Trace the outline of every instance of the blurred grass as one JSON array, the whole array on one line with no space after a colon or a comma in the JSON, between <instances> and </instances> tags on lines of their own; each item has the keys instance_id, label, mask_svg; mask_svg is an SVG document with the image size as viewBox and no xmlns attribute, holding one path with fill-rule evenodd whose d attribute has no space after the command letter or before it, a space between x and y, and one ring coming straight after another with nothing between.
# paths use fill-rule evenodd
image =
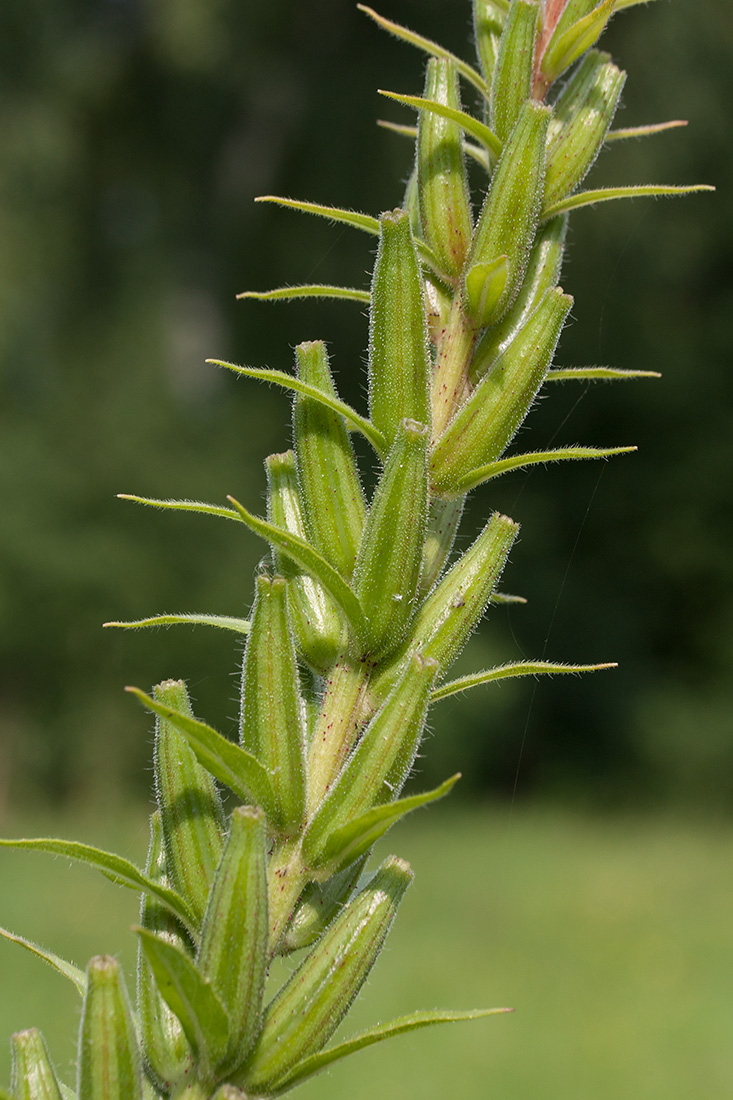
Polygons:
<instances>
[{"instance_id":1,"label":"blurred grass","mask_svg":"<svg viewBox=\"0 0 733 1100\"><path fill-rule=\"evenodd\" d=\"M730 936L733 890L730 873L733 823L636 816L602 818L520 806L511 815L506 809L441 810L404 825L386 843L413 863L416 874L384 955L344 1032L420 1007L515 1006L516 1014L401 1038L340 1065L301 1089L302 1100L335 1100L348 1090L350 1100L497 1096L520 1100L684 1100L727 1095L733 1075L733 955ZM118 889L90 871L39 855L3 852L0 922L81 963L94 952L115 953L132 972L135 953L128 927L136 918L136 895ZM35 1024L46 1033L53 1055L67 1080L72 1081L78 996L60 977L16 948L0 943L0 1034ZM16 818L6 824L5 835L56 832L115 848L131 858L144 858L146 827L143 809L107 820L87 814L53 822ZM0 1082L10 1076L6 1043L0 1052Z\"/></svg>"}]
</instances>

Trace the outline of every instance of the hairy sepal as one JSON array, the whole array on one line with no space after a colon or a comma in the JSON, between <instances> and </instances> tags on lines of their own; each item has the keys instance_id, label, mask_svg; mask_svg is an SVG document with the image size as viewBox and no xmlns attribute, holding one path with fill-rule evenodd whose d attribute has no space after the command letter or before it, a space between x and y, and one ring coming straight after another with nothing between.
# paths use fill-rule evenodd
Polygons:
<instances>
[{"instance_id":1,"label":"hairy sepal","mask_svg":"<svg viewBox=\"0 0 733 1100\"><path fill-rule=\"evenodd\" d=\"M473 0L473 16L474 38L478 58L482 74L488 87L490 87L498 57L499 45L505 22L506 15L503 4L490 0Z\"/></svg>"},{"instance_id":2,"label":"hairy sepal","mask_svg":"<svg viewBox=\"0 0 733 1100\"><path fill-rule=\"evenodd\" d=\"M11 1038L11 1085L14 1100L62 1100L61 1088L43 1036L35 1027L14 1034Z\"/></svg>"},{"instance_id":3,"label":"hairy sepal","mask_svg":"<svg viewBox=\"0 0 733 1100\"><path fill-rule=\"evenodd\" d=\"M493 72L491 95L491 126L502 144L507 140L516 123L523 106L531 97L535 43L539 10L537 0L516 0L510 6L508 17L500 40L497 62Z\"/></svg>"},{"instance_id":4,"label":"hairy sepal","mask_svg":"<svg viewBox=\"0 0 733 1100\"><path fill-rule=\"evenodd\" d=\"M590 48L594 45L603 32L614 11L616 0L602 0L596 7L595 0L569 0L545 48L540 66L540 73L546 86L552 83Z\"/></svg>"},{"instance_id":5,"label":"hairy sepal","mask_svg":"<svg viewBox=\"0 0 733 1100\"><path fill-rule=\"evenodd\" d=\"M77 1100L143 1100L143 1082L141 1064L134 1023L124 982L117 960L108 956L98 956L91 960L87 969L87 989L82 1009L77 1066Z\"/></svg>"},{"instance_id":6,"label":"hairy sepal","mask_svg":"<svg viewBox=\"0 0 733 1100\"><path fill-rule=\"evenodd\" d=\"M284 935L278 946L278 953L285 954L311 946L319 939L334 918L349 900L363 871L367 856L364 856L322 881L310 881L301 896Z\"/></svg>"}]
</instances>

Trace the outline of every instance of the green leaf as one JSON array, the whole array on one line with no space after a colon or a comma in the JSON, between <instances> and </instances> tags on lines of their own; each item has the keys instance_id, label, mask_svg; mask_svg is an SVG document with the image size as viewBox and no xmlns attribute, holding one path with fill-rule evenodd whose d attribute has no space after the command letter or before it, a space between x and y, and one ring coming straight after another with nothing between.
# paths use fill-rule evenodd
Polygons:
<instances>
[{"instance_id":1,"label":"green leaf","mask_svg":"<svg viewBox=\"0 0 733 1100\"><path fill-rule=\"evenodd\" d=\"M225 1056L229 1040L230 1020L210 981L202 975L190 957L174 944L141 927L135 927L163 998L180 1021L191 1047L212 1067Z\"/></svg>"},{"instance_id":2,"label":"green leaf","mask_svg":"<svg viewBox=\"0 0 733 1100\"><path fill-rule=\"evenodd\" d=\"M487 464L470 472L461 479L457 485L457 491L464 493L487 481L502 475L502 474L534 465L557 461L594 459L611 457L618 454L633 452L638 448L634 446L607 448L600 448L573 446L573 447L537 452L529 452Z\"/></svg>"},{"instance_id":3,"label":"green leaf","mask_svg":"<svg viewBox=\"0 0 733 1100\"><path fill-rule=\"evenodd\" d=\"M499 606L517 604L527 604L527 599L523 597L516 595L494 591L489 600L490 604Z\"/></svg>"},{"instance_id":4,"label":"green leaf","mask_svg":"<svg viewBox=\"0 0 733 1100\"><path fill-rule=\"evenodd\" d=\"M358 212L336 207L271 195L255 197L255 202L267 202L323 217L334 222L348 225L373 235L379 236L379 219Z\"/></svg>"},{"instance_id":5,"label":"green leaf","mask_svg":"<svg viewBox=\"0 0 733 1100\"><path fill-rule=\"evenodd\" d=\"M498 157L501 153L503 145L489 127L467 113L432 99L395 93L378 88L379 94L407 106L420 110L427 110L456 123L462 130L478 140L494 157Z\"/></svg>"},{"instance_id":6,"label":"green leaf","mask_svg":"<svg viewBox=\"0 0 733 1100\"><path fill-rule=\"evenodd\" d=\"M103 623L103 628L112 627L130 629L135 629L182 624L183 625L208 625L247 635L250 625L248 620L223 615L188 613L183 614L166 614L134 621L112 621Z\"/></svg>"},{"instance_id":7,"label":"green leaf","mask_svg":"<svg viewBox=\"0 0 733 1100\"><path fill-rule=\"evenodd\" d=\"M272 369L243 367L224 361L209 359L208 363L222 367L244 376L279 385L288 390L299 393L316 401L343 417L351 428L362 433L373 446L378 455L383 456L387 449L386 439L370 420L360 415L352 407L335 396L327 393L289 373Z\"/></svg>"},{"instance_id":8,"label":"green leaf","mask_svg":"<svg viewBox=\"0 0 733 1100\"><path fill-rule=\"evenodd\" d=\"M499 679L546 674L552 675L561 674L578 674L618 667L616 663L607 663L587 665L570 665L559 663L540 661L521 661L523 662L510 663L465 676L449 682L434 690L430 701L434 702L477 686L492 682Z\"/></svg>"},{"instance_id":9,"label":"green leaf","mask_svg":"<svg viewBox=\"0 0 733 1100\"><path fill-rule=\"evenodd\" d=\"M619 128L609 131L606 135L605 139L606 143L628 139L654 135L675 128L684 127L688 125L688 121L678 119L656 124L649 124L635 127Z\"/></svg>"},{"instance_id":10,"label":"green leaf","mask_svg":"<svg viewBox=\"0 0 733 1100\"><path fill-rule=\"evenodd\" d=\"M266 806L272 805L273 797L269 776L256 758L206 724L157 701L136 687L126 687L126 691L136 696L146 708L173 725L186 739L200 764L218 780L230 788L238 797L247 802L252 798Z\"/></svg>"},{"instance_id":11,"label":"green leaf","mask_svg":"<svg viewBox=\"0 0 733 1100\"><path fill-rule=\"evenodd\" d=\"M322 284L308 284L304 285L287 286L261 292L253 291L243 292L237 295L237 299L252 299L266 301L286 300L309 297L352 300L368 304L370 300L370 292L366 290Z\"/></svg>"},{"instance_id":12,"label":"green leaf","mask_svg":"<svg viewBox=\"0 0 733 1100\"><path fill-rule=\"evenodd\" d=\"M83 997L86 989L86 977L83 971L52 952L44 949L33 942L11 932L4 928L0 927L0 936L22 947L47 963L58 972L72 982L81 996Z\"/></svg>"},{"instance_id":13,"label":"green leaf","mask_svg":"<svg viewBox=\"0 0 733 1100\"><path fill-rule=\"evenodd\" d=\"M185 901L177 892L153 881L131 862L119 856L82 843L51 838L35 838L31 839L0 839L0 847L41 851L60 856L95 867L114 882L146 893L155 897L171 911L191 932L195 932L196 924L193 914Z\"/></svg>"},{"instance_id":14,"label":"green leaf","mask_svg":"<svg viewBox=\"0 0 733 1100\"><path fill-rule=\"evenodd\" d=\"M166 500L143 497L131 494L117 494L117 498L160 509L166 509L218 516L239 522L240 517L235 510L213 505L203 502L183 500Z\"/></svg>"},{"instance_id":15,"label":"green leaf","mask_svg":"<svg viewBox=\"0 0 733 1100\"><path fill-rule=\"evenodd\" d=\"M232 497L228 497L235 507L240 518L252 531L284 553L318 581L340 606L358 636L363 637L366 632L366 623L363 611L357 597L349 585L331 565L306 541L251 514Z\"/></svg>"},{"instance_id":16,"label":"green leaf","mask_svg":"<svg viewBox=\"0 0 733 1100\"><path fill-rule=\"evenodd\" d=\"M452 61L460 74L478 89L484 96L488 96L489 88L481 75L471 66L456 55L438 44L404 27L381 16L372 9L362 4L357 4L357 8L369 16L381 27L396 37L417 47L430 55Z\"/></svg>"},{"instance_id":17,"label":"green leaf","mask_svg":"<svg viewBox=\"0 0 733 1100\"><path fill-rule=\"evenodd\" d=\"M616 0L616 6L615 10L618 12L627 8L650 2L650 0Z\"/></svg>"},{"instance_id":18,"label":"green leaf","mask_svg":"<svg viewBox=\"0 0 733 1100\"><path fill-rule=\"evenodd\" d=\"M413 140L417 137L417 126L411 126L399 124L383 119L376 120L378 126L386 130ZM463 150L465 154L470 156L475 160L488 172L490 168L490 161L486 149L471 142L463 141Z\"/></svg>"},{"instance_id":19,"label":"green leaf","mask_svg":"<svg viewBox=\"0 0 733 1100\"><path fill-rule=\"evenodd\" d=\"M483 1010L461 1011L421 1011L399 1017L387 1023L370 1028L337 1045L301 1061L278 1087L278 1092L282 1092L295 1086L324 1069L331 1064L372 1045L392 1037L432 1025L472 1020L512 1012L512 1008L494 1008Z\"/></svg>"},{"instance_id":20,"label":"green leaf","mask_svg":"<svg viewBox=\"0 0 733 1100\"><path fill-rule=\"evenodd\" d=\"M675 186L671 185L636 185L610 188L604 188L581 191L567 197L544 210L542 216L543 221L563 212L602 202L619 199L653 196L670 196L685 195L698 192L715 191L715 187L710 185Z\"/></svg>"},{"instance_id":21,"label":"green leaf","mask_svg":"<svg viewBox=\"0 0 733 1100\"><path fill-rule=\"evenodd\" d=\"M564 381L569 380L592 381L598 380L619 381L633 380L640 378L661 378L661 373L655 371L633 370L625 370L614 368L593 366L580 368L554 368L549 371L545 381Z\"/></svg>"},{"instance_id":22,"label":"green leaf","mask_svg":"<svg viewBox=\"0 0 733 1100\"><path fill-rule=\"evenodd\" d=\"M456 773L435 789L372 808L330 835L324 846L322 861L332 866L332 874L349 865L368 852L375 843L400 819L414 810L445 797L451 790L460 777L460 773Z\"/></svg>"}]
</instances>

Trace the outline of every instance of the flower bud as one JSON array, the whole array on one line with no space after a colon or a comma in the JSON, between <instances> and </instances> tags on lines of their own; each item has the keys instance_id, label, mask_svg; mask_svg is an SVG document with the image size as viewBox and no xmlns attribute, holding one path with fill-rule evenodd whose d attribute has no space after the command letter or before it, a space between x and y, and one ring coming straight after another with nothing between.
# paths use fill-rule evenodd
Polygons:
<instances>
[{"instance_id":1,"label":"flower bud","mask_svg":"<svg viewBox=\"0 0 733 1100\"><path fill-rule=\"evenodd\" d=\"M422 110L419 115L417 146L417 174L420 216L424 239L433 250L445 272L454 277L460 274L471 239L472 225L467 178L462 143L463 133L456 123L431 111ZM445 59L431 58L427 65L425 97L458 110L461 109L457 72L453 63Z\"/></svg>"},{"instance_id":2,"label":"flower bud","mask_svg":"<svg viewBox=\"0 0 733 1100\"><path fill-rule=\"evenodd\" d=\"M319 939L336 915L345 905L352 893L363 870L367 857L365 856L333 875L324 882L310 882L303 892L284 936L279 945L279 953L284 954L310 946Z\"/></svg>"},{"instance_id":3,"label":"flower bud","mask_svg":"<svg viewBox=\"0 0 733 1100\"><path fill-rule=\"evenodd\" d=\"M171 884L189 903L198 921L205 911L209 888L221 851L221 833L223 817L219 795L211 775L200 765L183 735L167 720L156 717L156 728L154 762L156 791L165 845L165 861ZM157 685L153 693L155 700L187 715L193 716L185 685L182 681L169 680Z\"/></svg>"},{"instance_id":4,"label":"flower bud","mask_svg":"<svg viewBox=\"0 0 733 1100\"><path fill-rule=\"evenodd\" d=\"M316 400L296 394L293 407L293 413L296 465L306 528L310 542L346 579L352 575L366 510L352 445L342 417ZM325 346L321 341L300 344L296 349L297 374L300 379L333 397L337 396L330 370Z\"/></svg>"},{"instance_id":5,"label":"flower bud","mask_svg":"<svg viewBox=\"0 0 733 1100\"><path fill-rule=\"evenodd\" d=\"M491 125L494 132L502 143L506 141L515 125L522 107L531 98L533 69L538 11L537 0L516 0L510 6L504 30L500 40L497 62L493 74L491 94Z\"/></svg>"},{"instance_id":6,"label":"flower bud","mask_svg":"<svg viewBox=\"0 0 733 1100\"><path fill-rule=\"evenodd\" d=\"M292 1069L306 1058L322 1049L336 1029L363 985L382 947L401 900L413 876L409 865L397 857L390 857L382 865L364 890L342 910L315 947L265 1010L260 1036L244 1070L234 1078L250 1096L277 1091Z\"/></svg>"},{"instance_id":7,"label":"flower bud","mask_svg":"<svg viewBox=\"0 0 733 1100\"><path fill-rule=\"evenodd\" d=\"M414 603L420 574L428 501L427 457L429 438L427 426L405 418L399 429L374 495L367 519L354 573L354 587L368 621L368 636L361 641L367 654L376 659L400 643L414 612Z\"/></svg>"},{"instance_id":8,"label":"flower bud","mask_svg":"<svg viewBox=\"0 0 733 1100\"><path fill-rule=\"evenodd\" d=\"M241 1063L252 1045L259 1023L268 953L267 878L265 843L265 817L260 809L242 806L233 810L228 839L214 879L204 920L197 962L199 969L211 982L231 1020L230 1046L227 1063L235 1066Z\"/></svg>"},{"instance_id":9,"label":"flower bud","mask_svg":"<svg viewBox=\"0 0 733 1100\"><path fill-rule=\"evenodd\" d=\"M473 12L474 34L481 71L487 83L491 82L498 55L499 44L504 24L504 18L503 5L495 0L473 0Z\"/></svg>"},{"instance_id":10,"label":"flower bud","mask_svg":"<svg viewBox=\"0 0 733 1100\"><path fill-rule=\"evenodd\" d=\"M419 591L423 594L429 592L440 575L452 548L463 510L464 498L448 499L433 497L430 502L423 554L423 560Z\"/></svg>"},{"instance_id":11,"label":"flower bud","mask_svg":"<svg viewBox=\"0 0 733 1100\"><path fill-rule=\"evenodd\" d=\"M77 1066L77 1100L143 1100L142 1075L134 1025L126 991L117 960L108 956L98 956L91 960L87 969L87 989L82 1009Z\"/></svg>"},{"instance_id":12,"label":"flower bud","mask_svg":"<svg viewBox=\"0 0 733 1100\"><path fill-rule=\"evenodd\" d=\"M37 1029L33 1028L13 1034L11 1039L12 1066L11 1071L11 1087L13 1094L13 1100L62 1100L62 1093L42 1035Z\"/></svg>"},{"instance_id":13,"label":"flower bud","mask_svg":"<svg viewBox=\"0 0 733 1100\"><path fill-rule=\"evenodd\" d=\"M529 252L536 230L544 193L545 143L551 108L530 100L522 108L495 171L490 188L475 230L471 253L466 265L466 290L469 313L478 328L498 322L517 297L527 267Z\"/></svg>"},{"instance_id":14,"label":"flower bud","mask_svg":"<svg viewBox=\"0 0 733 1100\"><path fill-rule=\"evenodd\" d=\"M611 124L627 74L611 63L609 55L595 50L588 53L565 86L555 105L554 115L549 125L545 181L545 204L548 208L571 193L587 174L596 158Z\"/></svg>"},{"instance_id":15,"label":"flower bud","mask_svg":"<svg viewBox=\"0 0 733 1100\"><path fill-rule=\"evenodd\" d=\"M436 491L445 495L463 492L463 480L476 469L498 459L525 418L550 366L563 324L573 300L558 288L549 291L510 344L459 410L435 446L431 463L431 480Z\"/></svg>"},{"instance_id":16,"label":"flower bud","mask_svg":"<svg viewBox=\"0 0 733 1100\"><path fill-rule=\"evenodd\" d=\"M599 3L595 0L568 0L544 50L540 66L540 75L546 88L597 42L613 12L617 0L603 0Z\"/></svg>"},{"instance_id":17,"label":"flower bud","mask_svg":"<svg viewBox=\"0 0 733 1100\"><path fill-rule=\"evenodd\" d=\"M422 277L410 229L409 216L402 210L382 214L380 221L380 242L373 276L369 347L369 406L371 420L392 445L404 417L430 424L428 385L430 364L428 348L425 299Z\"/></svg>"},{"instance_id":18,"label":"flower bud","mask_svg":"<svg viewBox=\"0 0 733 1100\"><path fill-rule=\"evenodd\" d=\"M262 764L270 778L274 799L272 804L265 806L270 828L284 832L295 831L300 827L304 811L305 783L303 715L296 658L287 610L287 582L282 578L259 574L256 579L257 591L243 663L241 699L240 740L241 746Z\"/></svg>"},{"instance_id":19,"label":"flower bud","mask_svg":"<svg viewBox=\"0 0 733 1100\"><path fill-rule=\"evenodd\" d=\"M273 557L276 570L289 581L288 607L297 651L317 672L324 673L331 667L342 647L343 619L335 603L317 582L284 554L273 547ZM297 480L294 451L270 455L265 461L268 489L268 518L270 522L296 536L304 539L306 535Z\"/></svg>"}]
</instances>

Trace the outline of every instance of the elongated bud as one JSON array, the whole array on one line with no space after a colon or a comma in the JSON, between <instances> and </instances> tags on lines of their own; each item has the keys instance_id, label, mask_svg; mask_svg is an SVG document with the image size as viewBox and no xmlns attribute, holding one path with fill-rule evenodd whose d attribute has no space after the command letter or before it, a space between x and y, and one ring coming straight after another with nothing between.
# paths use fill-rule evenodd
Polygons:
<instances>
[{"instance_id":1,"label":"elongated bud","mask_svg":"<svg viewBox=\"0 0 733 1100\"><path fill-rule=\"evenodd\" d=\"M423 595L431 589L441 573L451 551L464 506L464 498L448 499L433 497L430 502L423 554L423 562L420 580L420 591Z\"/></svg>"},{"instance_id":2,"label":"elongated bud","mask_svg":"<svg viewBox=\"0 0 733 1100\"><path fill-rule=\"evenodd\" d=\"M407 419L402 422L376 490L368 516L355 570L354 586L368 620L369 636L363 640L365 652L376 659L400 643L414 612L414 602L419 580L428 502L427 458L429 438L427 426Z\"/></svg>"},{"instance_id":3,"label":"elongated bud","mask_svg":"<svg viewBox=\"0 0 733 1100\"><path fill-rule=\"evenodd\" d=\"M601 148L614 116L621 92L627 75L611 63L609 55L596 51L591 51L573 74L556 102L554 115L549 127L545 183L545 206L549 207L571 193L589 171Z\"/></svg>"},{"instance_id":4,"label":"elongated bud","mask_svg":"<svg viewBox=\"0 0 733 1100\"><path fill-rule=\"evenodd\" d=\"M430 423L430 410L428 394L429 360L425 303L423 282L410 229L409 217L403 210L382 214L380 221L380 241L372 284L369 351L369 404L371 420L391 445L404 418L414 419L421 423Z\"/></svg>"},{"instance_id":5,"label":"elongated bud","mask_svg":"<svg viewBox=\"0 0 733 1100\"><path fill-rule=\"evenodd\" d=\"M370 682L370 689L377 700L384 699L404 670L410 653L417 649L426 657L438 663L438 676L442 677L463 647L484 613L502 572L507 557L519 529L518 524L505 516L495 513L472 545L453 566L427 597L413 621L410 641L376 672Z\"/></svg>"},{"instance_id":6,"label":"elongated bud","mask_svg":"<svg viewBox=\"0 0 733 1100\"><path fill-rule=\"evenodd\" d=\"M156 790L165 845L165 861L171 883L190 904L199 921L205 910L210 885L221 851L221 833L223 818L220 799L211 775L200 765L184 737L167 721L156 718L156 729L154 762ZM192 712L185 684L181 681L168 680L156 686L152 695L159 702L192 717Z\"/></svg>"},{"instance_id":7,"label":"elongated bud","mask_svg":"<svg viewBox=\"0 0 733 1100\"><path fill-rule=\"evenodd\" d=\"M107 955L92 958L87 969L87 989L83 1005L80 1025L77 1070L77 1088L78 1100L143 1100L142 1076L134 1026L127 995L117 960Z\"/></svg>"},{"instance_id":8,"label":"elongated bud","mask_svg":"<svg viewBox=\"0 0 733 1100\"><path fill-rule=\"evenodd\" d=\"M137 1004L143 1054L149 1071L160 1088L168 1092L173 1085L192 1065L191 1050L180 1023L161 995L144 952L139 945L138 958ZM186 944L180 927L167 909L148 894L144 894L141 906L141 925L185 950ZM166 871L164 842L159 810L151 815L151 838L146 870L147 875L154 881L166 886L170 885Z\"/></svg>"},{"instance_id":9,"label":"elongated bud","mask_svg":"<svg viewBox=\"0 0 733 1100\"><path fill-rule=\"evenodd\" d=\"M538 16L538 0L516 0L510 6L505 27L500 42L497 62L494 68L491 95L491 126L497 137L503 142L507 140L517 121L522 107L531 97L534 56Z\"/></svg>"},{"instance_id":10,"label":"elongated bud","mask_svg":"<svg viewBox=\"0 0 733 1100\"><path fill-rule=\"evenodd\" d=\"M473 15L474 35L479 63L485 80L490 85L498 55L499 43L504 25L504 16L502 5L494 0L473 0Z\"/></svg>"},{"instance_id":11,"label":"elongated bud","mask_svg":"<svg viewBox=\"0 0 733 1100\"><path fill-rule=\"evenodd\" d=\"M292 628L298 653L318 672L322 673L331 667L341 649L344 629L342 616L333 601L315 580L279 551L273 550L275 569L290 582L288 604ZM265 460L268 489L268 520L300 538L306 538L306 533L296 473L295 456L293 450L271 455Z\"/></svg>"},{"instance_id":12,"label":"elongated bud","mask_svg":"<svg viewBox=\"0 0 733 1100\"><path fill-rule=\"evenodd\" d=\"M233 810L228 840L215 876L205 917L197 962L200 970L211 982L230 1018L232 1027L228 1064L239 1065L248 1053L254 1039L259 1023L268 953L267 882L265 816L261 810L244 806Z\"/></svg>"},{"instance_id":13,"label":"elongated bud","mask_svg":"<svg viewBox=\"0 0 733 1100\"><path fill-rule=\"evenodd\" d=\"M471 365L470 377L473 384L479 381L517 335L527 319L537 307L548 290L557 285L561 270L567 226L567 215L561 215L549 220L541 226L532 249L527 269L520 293L513 305L501 322L486 331L476 347Z\"/></svg>"},{"instance_id":14,"label":"elongated bud","mask_svg":"<svg viewBox=\"0 0 733 1100\"><path fill-rule=\"evenodd\" d=\"M476 326L486 326L498 322L517 297L527 267L529 252L536 230L544 195L545 142L551 109L531 101L524 104L499 161L475 231L472 251L466 266L466 289L469 312Z\"/></svg>"},{"instance_id":15,"label":"elongated bud","mask_svg":"<svg viewBox=\"0 0 733 1100\"><path fill-rule=\"evenodd\" d=\"M466 172L462 143L462 132L457 124L430 111L421 111L419 117L417 147L417 174L421 224L424 237L437 256L444 271L454 277L460 274L471 241L472 225ZM453 63L444 59L431 58L427 65L425 97L456 109L461 109L457 72Z\"/></svg>"},{"instance_id":16,"label":"elongated bud","mask_svg":"<svg viewBox=\"0 0 733 1100\"><path fill-rule=\"evenodd\" d=\"M304 857L310 866L317 867L322 864L329 836L372 807L396 798L411 768L423 729L430 693L438 671L438 662L415 654L407 662L401 677L364 732L356 748L347 761L332 790L322 804L305 834L303 844Z\"/></svg>"},{"instance_id":17,"label":"elongated bud","mask_svg":"<svg viewBox=\"0 0 733 1100\"><path fill-rule=\"evenodd\" d=\"M502 453L525 418L548 371L566 317L572 305L572 298L557 288L548 292L514 339L456 414L434 449L431 465L431 480L437 492L447 494L465 491L463 481L471 472L497 459Z\"/></svg>"},{"instance_id":18,"label":"elongated bud","mask_svg":"<svg viewBox=\"0 0 733 1100\"><path fill-rule=\"evenodd\" d=\"M594 45L602 33L613 12L617 0L568 0L544 50L540 66L540 74L544 82L544 87L548 86L581 57L584 52Z\"/></svg>"},{"instance_id":19,"label":"elongated bud","mask_svg":"<svg viewBox=\"0 0 733 1100\"><path fill-rule=\"evenodd\" d=\"M366 509L352 445L342 417L320 403L302 395L295 395L293 412L296 465L307 532L312 545L347 578L351 576L364 522ZM325 345L320 341L300 344L296 349L297 374L300 379L332 397L337 396L329 366Z\"/></svg>"},{"instance_id":20,"label":"elongated bud","mask_svg":"<svg viewBox=\"0 0 733 1100\"><path fill-rule=\"evenodd\" d=\"M11 1072L11 1086L14 1100L62 1100L62 1093L42 1035L37 1029L34 1028L15 1033L11 1038L12 1067Z\"/></svg>"},{"instance_id":21,"label":"elongated bud","mask_svg":"<svg viewBox=\"0 0 733 1100\"><path fill-rule=\"evenodd\" d=\"M243 747L260 761L269 773L274 795L274 804L265 807L271 828L285 832L298 830L304 813L305 782L303 714L295 652L287 613L287 582L281 577L257 576L257 592L244 659L242 681L240 741Z\"/></svg>"},{"instance_id":22,"label":"elongated bud","mask_svg":"<svg viewBox=\"0 0 733 1100\"><path fill-rule=\"evenodd\" d=\"M250 1096L275 1091L299 1062L322 1049L336 1029L363 985L382 947L401 900L413 876L409 865L395 856L386 860L366 887L335 919L317 945L270 1004L265 1013L259 1039L241 1076L242 1087ZM240 1083L238 1074L234 1083Z\"/></svg>"},{"instance_id":23,"label":"elongated bud","mask_svg":"<svg viewBox=\"0 0 733 1100\"><path fill-rule=\"evenodd\" d=\"M364 856L343 870L338 872L322 883L312 882L308 884L302 894L286 932L279 946L279 953L284 954L310 946L323 934L333 919L347 902L356 885L368 857Z\"/></svg>"}]
</instances>

